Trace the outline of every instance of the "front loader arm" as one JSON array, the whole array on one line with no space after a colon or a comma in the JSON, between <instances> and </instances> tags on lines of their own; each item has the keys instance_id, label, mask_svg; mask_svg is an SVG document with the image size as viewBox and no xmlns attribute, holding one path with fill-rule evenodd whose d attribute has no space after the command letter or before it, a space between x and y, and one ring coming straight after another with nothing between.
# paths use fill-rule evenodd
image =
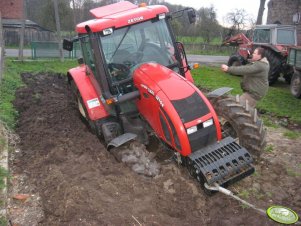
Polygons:
<instances>
[{"instance_id":1,"label":"front loader arm","mask_svg":"<svg viewBox=\"0 0 301 226\"><path fill-rule=\"evenodd\" d=\"M223 41L222 46L238 46L242 44L250 44L251 42L243 33L239 33L239 34L233 36Z\"/></svg>"}]
</instances>

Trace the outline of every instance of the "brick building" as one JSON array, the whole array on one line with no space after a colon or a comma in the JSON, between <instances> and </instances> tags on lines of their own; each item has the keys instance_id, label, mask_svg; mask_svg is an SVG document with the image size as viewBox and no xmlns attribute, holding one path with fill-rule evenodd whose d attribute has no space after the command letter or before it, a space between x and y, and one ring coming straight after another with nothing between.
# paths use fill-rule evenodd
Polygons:
<instances>
[{"instance_id":1,"label":"brick building","mask_svg":"<svg viewBox=\"0 0 301 226\"><path fill-rule=\"evenodd\" d=\"M22 19L23 17L23 0L0 0L0 9L2 18L7 19Z\"/></svg>"},{"instance_id":2,"label":"brick building","mask_svg":"<svg viewBox=\"0 0 301 226\"><path fill-rule=\"evenodd\" d=\"M268 7L267 24L271 24L277 22L279 22L284 25L295 25L297 29L298 41L298 45L301 45L301 0L269 0L268 5Z\"/></svg>"}]
</instances>

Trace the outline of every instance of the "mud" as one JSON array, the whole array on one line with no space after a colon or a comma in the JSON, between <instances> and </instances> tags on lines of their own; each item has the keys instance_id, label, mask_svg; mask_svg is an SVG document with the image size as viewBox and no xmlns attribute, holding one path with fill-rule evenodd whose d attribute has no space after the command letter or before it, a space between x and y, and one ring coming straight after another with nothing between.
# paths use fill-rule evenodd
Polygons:
<instances>
[{"instance_id":1,"label":"mud","mask_svg":"<svg viewBox=\"0 0 301 226\"><path fill-rule=\"evenodd\" d=\"M10 199L9 206L9 218L12 224L21 225L151 225L232 225L276 225L267 216L263 216L232 199L221 194L216 194L210 197L203 192L197 182L190 178L186 170L175 163L162 164L160 174L154 178L138 175L123 163L117 162L113 156L107 152L100 140L88 130L86 125L80 120L79 114L72 102L72 97L67 85L65 76L56 74L22 74L26 86L18 91L15 105L20 114L18 125L16 131L20 138L19 150L12 152L10 158L10 166L12 177L10 185L10 197L17 193L25 193L31 195L29 199L24 201ZM229 188L243 198L262 209L266 209L272 205L283 205L291 208L301 216L301 141L285 139L281 130L274 130L270 129L268 133L268 140L271 147L269 151L264 153L261 160L256 164L256 173ZM27 212L33 214L29 218ZM31 213L36 210L36 215Z\"/></svg>"}]
</instances>

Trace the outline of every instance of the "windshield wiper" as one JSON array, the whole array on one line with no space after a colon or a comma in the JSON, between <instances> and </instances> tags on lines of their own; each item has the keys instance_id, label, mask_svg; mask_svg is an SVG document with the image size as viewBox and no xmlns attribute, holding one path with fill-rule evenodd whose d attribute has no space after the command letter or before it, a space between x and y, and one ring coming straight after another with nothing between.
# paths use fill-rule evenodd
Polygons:
<instances>
[{"instance_id":1,"label":"windshield wiper","mask_svg":"<svg viewBox=\"0 0 301 226\"><path fill-rule=\"evenodd\" d=\"M124 39L129 31L131 27L130 25L128 28L127 26L127 29L119 43L110 60L110 63L111 61L115 55L122 43Z\"/></svg>"}]
</instances>

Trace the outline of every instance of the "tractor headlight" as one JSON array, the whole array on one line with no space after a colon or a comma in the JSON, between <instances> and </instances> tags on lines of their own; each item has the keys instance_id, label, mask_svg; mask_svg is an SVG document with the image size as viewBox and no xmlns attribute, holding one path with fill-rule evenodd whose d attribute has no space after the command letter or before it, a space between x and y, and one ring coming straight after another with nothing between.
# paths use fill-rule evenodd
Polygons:
<instances>
[{"instance_id":1,"label":"tractor headlight","mask_svg":"<svg viewBox=\"0 0 301 226\"><path fill-rule=\"evenodd\" d=\"M187 129L187 133L188 135L193 133L197 131L197 126L193 126Z\"/></svg>"},{"instance_id":2,"label":"tractor headlight","mask_svg":"<svg viewBox=\"0 0 301 226\"><path fill-rule=\"evenodd\" d=\"M164 19L165 19L166 16L164 12L163 14L159 14L158 16L159 20Z\"/></svg>"},{"instance_id":3,"label":"tractor headlight","mask_svg":"<svg viewBox=\"0 0 301 226\"><path fill-rule=\"evenodd\" d=\"M189 135L193 133L197 132L198 129L200 129L208 127L212 125L213 125L213 119L208 119L210 120L204 121L204 122L197 125L191 127L186 130L187 134Z\"/></svg>"},{"instance_id":4,"label":"tractor headlight","mask_svg":"<svg viewBox=\"0 0 301 226\"><path fill-rule=\"evenodd\" d=\"M205 128L209 126L213 125L213 119L210 119L204 122L203 123L203 128Z\"/></svg>"}]
</instances>

